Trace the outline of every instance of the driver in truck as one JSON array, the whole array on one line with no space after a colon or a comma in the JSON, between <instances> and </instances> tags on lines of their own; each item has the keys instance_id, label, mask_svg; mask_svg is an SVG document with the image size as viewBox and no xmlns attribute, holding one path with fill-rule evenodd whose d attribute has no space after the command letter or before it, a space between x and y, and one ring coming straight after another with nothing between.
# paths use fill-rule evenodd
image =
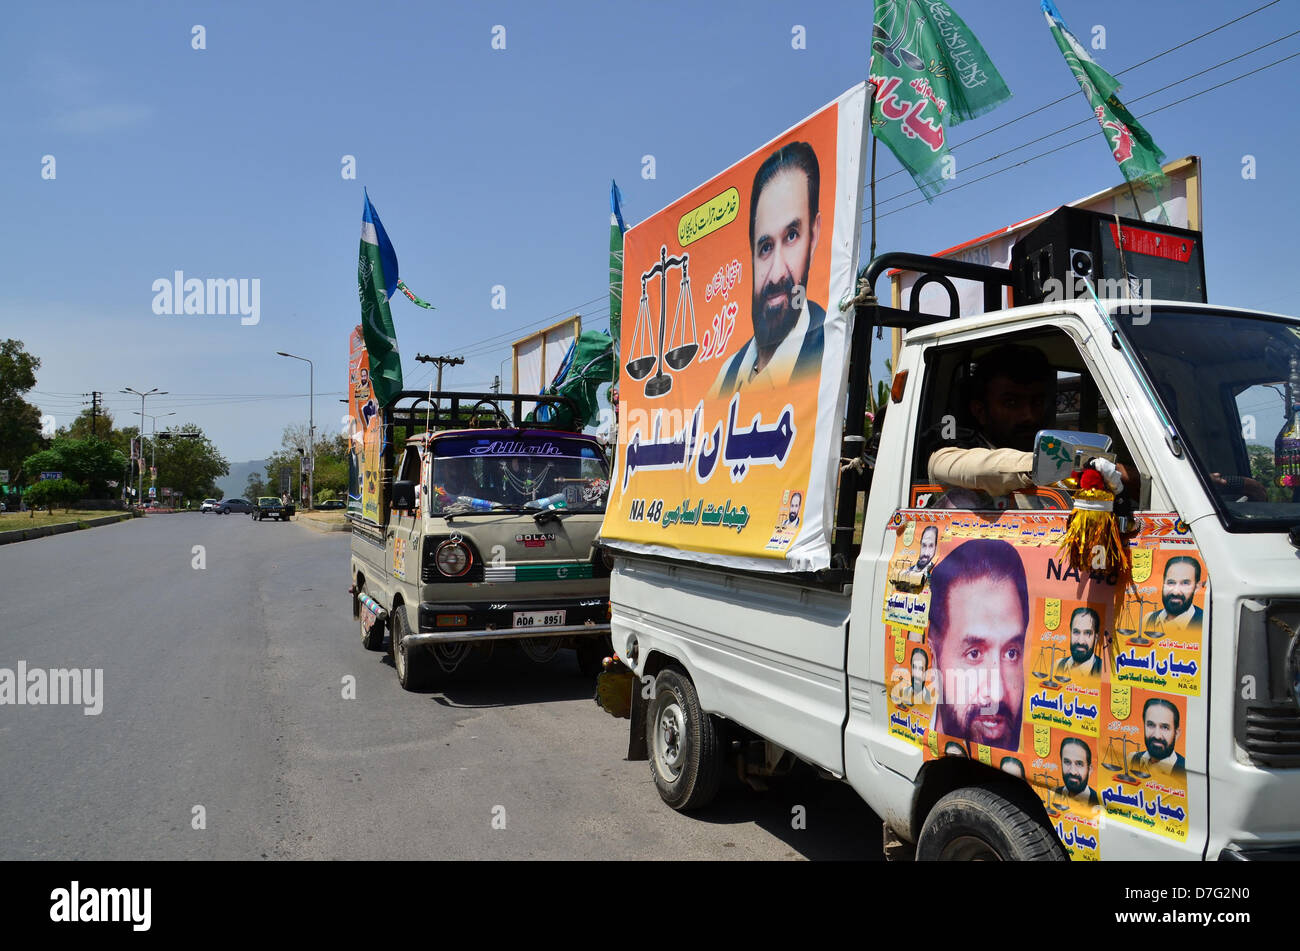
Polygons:
<instances>
[{"instance_id":1,"label":"driver in truck","mask_svg":"<svg viewBox=\"0 0 1300 951\"><path fill-rule=\"evenodd\" d=\"M957 427L955 435L931 453L928 464L929 480L945 487L981 491L995 497L1035 486L1031 477L1035 434L1054 425L1053 367L1037 347L1012 343L1000 346L980 358L972 376L967 411L976 428ZM1124 466L1097 459L1094 464L1113 488L1137 494L1137 474Z\"/></svg>"}]
</instances>

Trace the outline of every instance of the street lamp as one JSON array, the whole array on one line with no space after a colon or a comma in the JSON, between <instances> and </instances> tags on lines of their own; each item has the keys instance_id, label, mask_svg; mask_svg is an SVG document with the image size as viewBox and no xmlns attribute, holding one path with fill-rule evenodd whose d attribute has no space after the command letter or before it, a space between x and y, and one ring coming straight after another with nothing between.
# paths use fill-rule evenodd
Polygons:
<instances>
[{"instance_id":1,"label":"street lamp","mask_svg":"<svg viewBox=\"0 0 1300 951\"><path fill-rule=\"evenodd\" d=\"M306 501L306 508L310 511L314 494L314 365L312 360L278 350L277 355L303 361L309 363L309 443L307 457L309 461L308 472L308 497Z\"/></svg>"},{"instance_id":2,"label":"street lamp","mask_svg":"<svg viewBox=\"0 0 1300 951\"><path fill-rule=\"evenodd\" d=\"M145 398L149 395L167 395L167 391L161 391L156 388L146 392L142 392L131 388L124 388L119 392L140 396L142 401L142 405L140 413L142 417L141 432L141 449L143 449L143 422L145 403ZM142 459L141 457L138 479L137 507L141 504L143 487L142 482L143 470Z\"/></svg>"},{"instance_id":3,"label":"street lamp","mask_svg":"<svg viewBox=\"0 0 1300 951\"><path fill-rule=\"evenodd\" d=\"M156 419L162 417L176 415L175 411L164 414L152 415L154 414L147 414L137 411L138 415L147 416L151 419L151 486L156 480L156 444L157 440ZM144 429L142 424L141 431Z\"/></svg>"}]
</instances>

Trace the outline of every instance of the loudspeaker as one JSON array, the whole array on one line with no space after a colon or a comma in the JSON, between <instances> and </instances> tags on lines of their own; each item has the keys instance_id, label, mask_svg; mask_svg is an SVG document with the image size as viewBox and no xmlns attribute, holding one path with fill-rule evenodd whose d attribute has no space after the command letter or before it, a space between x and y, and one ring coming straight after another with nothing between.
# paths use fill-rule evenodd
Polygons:
<instances>
[{"instance_id":1,"label":"loudspeaker","mask_svg":"<svg viewBox=\"0 0 1300 951\"><path fill-rule=\"evenodd\" d=\"M1016 305L1089 297L1089 283L1101 299L1143 298L1206 302L1202 233L1064 206L1048 216L1013 245L1011 259Z\"/></svg>"}]
</instances>

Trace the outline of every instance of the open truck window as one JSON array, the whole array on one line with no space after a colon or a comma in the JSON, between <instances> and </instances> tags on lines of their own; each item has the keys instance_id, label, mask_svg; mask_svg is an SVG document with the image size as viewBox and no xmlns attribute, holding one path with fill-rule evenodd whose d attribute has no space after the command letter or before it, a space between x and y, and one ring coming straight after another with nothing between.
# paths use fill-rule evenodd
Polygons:
<instances>
[{"instance_id":1,"label":"open truck window","mask_svg":"<svg viewBox=\"0 0 1300 951\"><path fill-rule=\"evenodd\" d=\"M923 507L994 511L1009 508L1068 509L1069 497L1060 492L1028 489L998 497L982 490L941 485L931 477L930 463L933 453L947 447L1032 450L1034 433L1042 429L1063 429L1111 435L1119 462L1134 468L1133 458L1119 433L1109 409L1074 341L1061 330L1046 329L930 349L926 357L926 377L913 458L912 495L907 504L924 503Z\"/></svg>"}]
</instances>

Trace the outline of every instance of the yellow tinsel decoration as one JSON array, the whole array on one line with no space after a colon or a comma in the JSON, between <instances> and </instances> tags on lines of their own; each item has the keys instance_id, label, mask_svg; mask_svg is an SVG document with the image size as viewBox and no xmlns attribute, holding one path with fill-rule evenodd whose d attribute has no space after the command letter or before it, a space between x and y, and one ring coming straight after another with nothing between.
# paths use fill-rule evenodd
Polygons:
<instances>
[{"instance_id":1,"label":"yellow tinsel decoration","mask_svg":"<svg viewBox=\"0 0 1300 951\"><path fill-rule=\"evenodd\" d=\"M1066 532L1057 553L1067 560L1072 569L1079 572L1104 571L1118 565L1120 576L1119 583L1124 585L1131 570L1131 557L1126 543L1119 533L1117 521L1113 511L1114 494L1102 489L1082 489L1076 493ZM1096 566L1099 560L1104 567Z\"/></svg>"}]
</instances>

